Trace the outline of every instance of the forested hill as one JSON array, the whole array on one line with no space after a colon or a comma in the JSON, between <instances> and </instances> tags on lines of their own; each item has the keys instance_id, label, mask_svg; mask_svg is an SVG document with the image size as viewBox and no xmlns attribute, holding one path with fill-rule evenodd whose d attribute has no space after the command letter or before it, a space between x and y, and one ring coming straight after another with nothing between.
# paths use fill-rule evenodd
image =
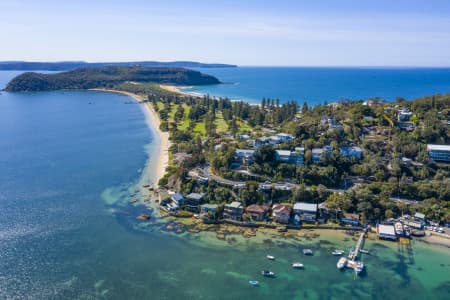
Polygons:
<instances>
[{"instance_id":1,"label":"forested hill","mask_svg":"<svg viewBox=\"0 0 450 300\"><path fill-rule=\"evenodd\" d=\"M123 62L94 62L74 61L52 62L37 62L15 61L0 61L0 70L16 70L31 71L35 70L50 71L66 71L79 68L92 67L117 66L128 67L134 66L149 67L171 67L194 68L215 68L236 67L236 65L212 63L204 63L189 61L177 61L169 62L147 61Z\"/></svg>"},{"instance_id":2,"label":"forested hill","mask_svg":"<svg viewBox=\"0 0 450 300\"><path fill-rule=\"evenodd\" d=\"M37 91L44 91L68 89L113 88L118 85L125 82L152 83L178 85L198 85L217 84L221 82L218 79L212 76L197 71L181 68L145 67L125 67L107 66L109 67L87 68L81 68L70 71L53 74L46 74L31 72L27 72L16 77L11 80L6 87L4 91L14 92Z\"/></svg>"}]
</instances>

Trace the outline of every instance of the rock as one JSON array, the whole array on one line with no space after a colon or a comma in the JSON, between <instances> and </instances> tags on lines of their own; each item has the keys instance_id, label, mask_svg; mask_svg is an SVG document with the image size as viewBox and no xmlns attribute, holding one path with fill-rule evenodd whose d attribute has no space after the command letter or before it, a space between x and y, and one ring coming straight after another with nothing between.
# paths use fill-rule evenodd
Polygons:
<instances>
[{"instance_id":1,"label":"rock","mask_svg":"<svg viewBox=\"0 0 450 300\"><path fill-rule=\"evenodd\" d=\"M146 214L139 214L141 215L137 216L137 219L147 221L145 220L149 220L151 216Z\"/></svg>"}]
</instances>

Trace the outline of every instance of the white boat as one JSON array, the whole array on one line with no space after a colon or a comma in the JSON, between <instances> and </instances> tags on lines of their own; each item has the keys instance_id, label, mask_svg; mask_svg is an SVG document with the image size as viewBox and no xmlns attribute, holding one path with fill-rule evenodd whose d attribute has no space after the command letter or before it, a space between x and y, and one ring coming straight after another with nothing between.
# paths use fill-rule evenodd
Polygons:
<instances>
[{"instance_id":1,"label":"white boat","mask_svg":"<svg viewBox=\"0 0 450 300\"><path fill-rule=\"evenodd\" d=\"M310 249L304 249L302 250L304 255L311 255L309 256L313 255L313 251Z\"/></svg>"},{"instance_id":2,"label":"white boat","mask_svg":"<svg viewBox=\"0 0 450 300\"><path fill-rule=\"evenodd\" d=\"M336 256L340 256L344 254L344 251L342 250L334 250L332 253L332 255Z\"/></svg>"},{"instance_id":3,"label":"white boat","mask_svg":"<svg viewBox=\"0 0 450 300\"><path fill-rule=\"evenodd\" d=\"M364 264L360 261L358 261L355 263L354 270L356 274L358 274L362 272L364 268Z\"/></svg>"},{"instance_id":4,"label":"white boat","mask_svg":"<svg viewBox=\"0 0 450 300\"><path fill-rule=\"evenodd\" d=\"M266 255L267 259L271 260L275 260L275 257L271 255L267 255L267 257Z\"/></svg>"},{"instance_id":5,"label":"white boat","mask_svg":"<svg viewBox=\"0 0 450 300\"><path fill-rule=\"evenodd\" d=\"M293 263L292 262L292 267L295 268L302 268L305 266L301 263L297 262Z\"/></svg>"},{"instance_id":6,"label":"white boat","mask_svg":"<svg viewBox=\"0 0 450 300\"><path fill-rule=\"evenodd\" d=\"M249 283L254 286L258 286L259 285L259 281L255 280L250 280Z\"/></svg>"},{"instance_id":7,"label":"white boat","mask_svg":"<svg viewBox=\"0 0 450 300\"><path fill-rule=\"evenodd\" d=\"M365 254L369 254L369 251L364 249L361 249L360 252Z\"/></svg>"},{"instance_id":8,"label":"white boat","mask_svg":"<svg viewBox=\"0 0 450 300\"><path fill-rule=\"evenodd\" d=\"M338 260L337 264L337 268L340 269L344 269L342 268L346 267L347 263L347 258L343 257L342 257Z\"/></svg>"},{"instance_id":9,"label":"white boat","mask_svg":"<svg viewBox=\"0 0 450 300\"><path fill-rule=\"evenodd\" d=\"M265 276L266 277L275 277L275 273L271 271L267 270L263 270L262 272L261 270L261 275Z\"/></svg>"}]
</instances>

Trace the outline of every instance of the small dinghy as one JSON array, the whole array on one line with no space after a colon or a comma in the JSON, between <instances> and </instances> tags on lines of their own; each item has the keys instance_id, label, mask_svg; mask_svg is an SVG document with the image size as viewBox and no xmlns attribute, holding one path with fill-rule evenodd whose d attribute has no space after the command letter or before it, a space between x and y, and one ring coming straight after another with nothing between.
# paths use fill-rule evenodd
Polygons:
<instances>
[{"instance_id":1,"label":"small dinghy","mask_svg":"<svg viewBox=\"0 0 450 300\"><path fill-rule=\"evenodd\" d=\"M292 263L292 267L295 268L299 269L304 267L305 266L301 263L297 262L296 263Z\"/></svg>"},{"instance_id":2,"label":"small dinghy","mask_svg":"<svg viewBox=\"0 0 450 300\"><path fill-rule=\"evenodd\" d=\"M271 260L275 260L275 257L271 255L267 255L267 257L266 255L267 259Z\"/></svg>"},{"instance_id":3,"label":"small dinghy","mask_svg":"<svg viewBox=\"0 0 450 300\"><path fill-rule=\"evenodd\" d=\"M336 256L340 256L344 254L344 251L342 250L334 250L332 253L332 255Z\"/></svg>"},{"instance_id":4,"label":"small dinghy","mask_svg":"<svg viewBox=\"0 0 450 300\"><path fill-rule=\"evenodd\" d=\"M313 251L310 249L303 249L303 254L305 255L312 256L313 255Z\"/></svg>"},{"instance_id":5,"label":"small dinghy","mask_svg":"<svg viewBox=\"0 0 450 300\"><path fill-rule=\"evenodd\" d=\"M249 281L250 285L254 286L258 286L259 285L259 281L255 280L251 280Z\"/></svg>"}]
</instances>

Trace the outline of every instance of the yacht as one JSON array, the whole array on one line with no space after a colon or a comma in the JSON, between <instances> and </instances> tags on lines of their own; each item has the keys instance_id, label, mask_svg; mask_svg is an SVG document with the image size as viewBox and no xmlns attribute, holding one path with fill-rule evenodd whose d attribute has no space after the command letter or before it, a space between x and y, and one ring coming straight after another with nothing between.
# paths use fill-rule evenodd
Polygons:
<instances>
[{"instance_id":1,"label":"yacht","mask_svg":"<svg viewBox=\"0 0 450 300\"><path fill-rule=\"evenodd\" d=\"M301 263L297 262L293 263L292 262L292 267L295 268L302 268L305 266Z\"/></svg>"},{"instance_id":2,"label":"yacht","mask_svg":"<svg viewBox=\"0 0 450 300\"><path fill-rule=\"evenodd\" d=\"M267 259L271 260L275 260L275 257L271 255L267 255L267 257L266 255Z\"/></svg>"},{"instance_id":3,"label":"yacht","mask_svg":"<svg viewBox=\"0 0 450 300\"><path fill-rule=\"evenodd\" d=\"M346 267L347 263L347 258L343 257L342 257L338 260L337 264L337 268L340 269L344 269L342 268Z\"/></svg>"}]
</instances>

